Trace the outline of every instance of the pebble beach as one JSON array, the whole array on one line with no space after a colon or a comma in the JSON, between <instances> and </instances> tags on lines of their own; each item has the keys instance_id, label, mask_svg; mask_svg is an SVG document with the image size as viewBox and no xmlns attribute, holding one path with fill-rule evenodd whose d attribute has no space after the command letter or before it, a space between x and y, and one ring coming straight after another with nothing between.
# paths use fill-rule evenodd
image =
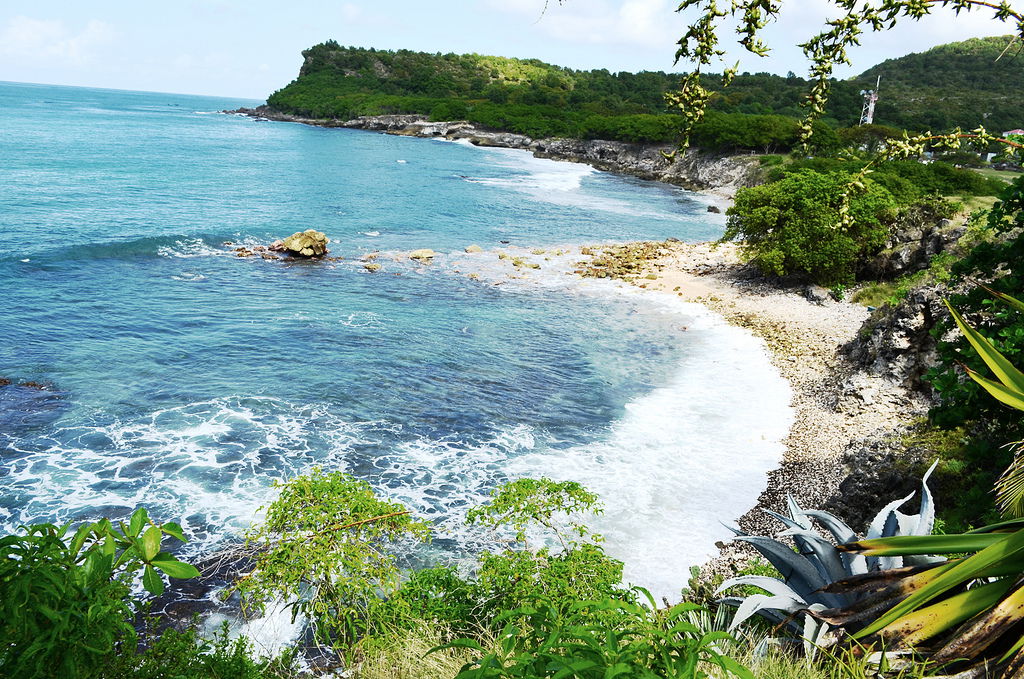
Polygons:
<instances>
[{"instance_id":1,"label":"pebble beach","mask_svg":"<svg viewBox=\"0 0 1024 679\"><path fill-rule=\"evenodd\" d=\"M866 437L905 425L925 414L928 404L923 398L894 383L859 372L844 356L841 348L856 337L869 313L863 305L833 299L823 290L769 281L743 262L737 243L661 243L632 283L659 294L675 295L686 301L700 303L763 340L775 366L792 387L795 419L785 443L785 452L780 466L769 475L768 483L754 507L740 517L733 517L745 532L772 535L784 528L762 510L785 512L786 496L791 495L804 508L820 508L834 495L845 475L857 472L844 468L843 453L850 445ZM712 570L727 570L727 563L743 551L730 544L721 544L723 558L710 565Z\"/></svg>"}]
</instances>

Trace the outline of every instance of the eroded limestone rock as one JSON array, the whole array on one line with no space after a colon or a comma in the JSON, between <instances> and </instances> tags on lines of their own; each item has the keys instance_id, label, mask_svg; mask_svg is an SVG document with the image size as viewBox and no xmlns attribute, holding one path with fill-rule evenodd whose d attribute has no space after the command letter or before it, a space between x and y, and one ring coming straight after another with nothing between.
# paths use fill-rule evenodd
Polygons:
<instances>
[{"instance_id":1,"label":"eroded limestone rock","mask_svg":"<svg viewBox=\"0 0 1024 679\"><path fill-rule=\"evenodd\" d=\"M409 258L417 261L421 263L429 263L437 254L431 249L418 249L409 253Z\"/></svg>"},{"instance_id":2,"label":"eroded limestone rock","mask_svg":"<svg viewBox=\"0 0 1024 679\"><path fill-rule=\"evenodd\" d=\"M327 246L329 240L324 233L310 229L303 232L297 232L286 238L272 243L269 249L297 256L308 257L320 257L328 252Z\"/></svg>"}]
</instances>

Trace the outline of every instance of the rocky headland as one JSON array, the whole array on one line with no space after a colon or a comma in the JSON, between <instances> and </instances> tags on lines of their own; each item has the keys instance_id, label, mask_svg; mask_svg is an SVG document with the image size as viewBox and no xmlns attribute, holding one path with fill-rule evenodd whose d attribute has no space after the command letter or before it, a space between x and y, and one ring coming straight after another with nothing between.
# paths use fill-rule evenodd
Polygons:
<instances>
[{"instance_id":1,"label":"rocky headland","mask_svg":"<svg viewBox=\"0 0 1024 679\"><path fill-rule=\"evenodd\" d=\"M522 149L540 157L588 164L598 169L668 183L692 190L705 191L730 198L738 188L758 183L759 166L755 155L728 156L693 149L670 160L668 156L674 149L671 145L639 144L612 141L553 138L536 139L520 134L485 129L465 121L429 122L420 115L398 115L364 116L349 120L311 118L283 113L265 105L224 112L248 116L260 120L292 122L318 126L359 129L399 135L467 141L477 146Z\"/></svg>"}]
</instances>

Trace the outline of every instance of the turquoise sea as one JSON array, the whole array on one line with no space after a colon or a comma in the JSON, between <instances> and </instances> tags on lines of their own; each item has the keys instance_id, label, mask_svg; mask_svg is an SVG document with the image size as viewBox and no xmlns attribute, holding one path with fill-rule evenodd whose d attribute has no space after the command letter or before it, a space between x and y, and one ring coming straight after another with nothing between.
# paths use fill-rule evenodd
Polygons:
<instances>
[{"instance_id":1,"label":"turquoise sea","mask_svg":"<svg viewBox=\"0 0 1024 679\"><path fill-rule=\"evenodd\" d=\"M627 578L672 598L686 581L688 566L703 559L728 532L720 525L751 507L779 456L789 421L788 388L770 365L759 342L694 305L613 283L570 276L580 245L640 239L713 240L723 229L722 217L705 211L710 199L677 188L594 171L587 166L532 158L528 153L358 131L256 121L216 112L257 102L177 95L0 83L0 218L6 246L0 252L0 375L14 383L0 388L0 534L30 522L122 516L140 504L161 520L180 520L191 539L187 556L229 545L274 495L272 484L318 466L348 471L438 523L434 558L457 558L467 546L461 517L499 482L526 474L578 480L602 495L608 510L598 523L611 553L627 561ZM237 258L232 248L260 244L310 227L328 233L337 261L307 262ZM426 267L394 256L420 247L442 253ZM523 275L497 253L524 255L542 266ZM368 273L358 258L377 250L382 270ZM485 251L467 256L462 248L475 242Z\"/></svg>"}]
</instances>

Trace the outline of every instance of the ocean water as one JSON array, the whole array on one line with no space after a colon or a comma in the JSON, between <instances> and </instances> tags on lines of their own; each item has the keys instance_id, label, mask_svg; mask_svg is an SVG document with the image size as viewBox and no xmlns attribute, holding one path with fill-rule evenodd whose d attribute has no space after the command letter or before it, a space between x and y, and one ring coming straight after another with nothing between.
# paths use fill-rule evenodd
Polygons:
<instances>
[{"instance_id":1,"label":"ocean water","mask_svg":"<svg viewBox=\"0 0 1024 679\"><path fill-rule=\"evenodd\" d=\"M467 507L482 501L497 483L527 474L579 480L602 496L607 512L595 522L632 582L674 599L693 565L711 554L727 523L752 506L777 458L790 421L788 387L770 365L760 342L696 306L608 281L581 280L571 274L581 244L647 239L706 240L722 233L722 217L705 211L710 199L672 187L594 171L586 166L532 158L529 153L355 131L263 122L216 112L255 102L189 96L0 83L0 220L5 238L0 265L0 375L15 382L0 389L0 534L29 522L123 516L140 504L161 520L179 520L191 539L185 555L203 554L234 541L274 494L272 484L317 467L349 471L437 524L432 559L463 558L473 539L461 524ZM308 262L236 258L233 247L264 243L309 227L327 232L336 261ZM397 260L395 254L426 246L441 253L430 266ZM504 251L541 264L522 273L497 256ZM359 258L375 251L383 269L369 274ZM461 249L474 242L485 251L467 256Z\"/></svg>"}]
</instances>

